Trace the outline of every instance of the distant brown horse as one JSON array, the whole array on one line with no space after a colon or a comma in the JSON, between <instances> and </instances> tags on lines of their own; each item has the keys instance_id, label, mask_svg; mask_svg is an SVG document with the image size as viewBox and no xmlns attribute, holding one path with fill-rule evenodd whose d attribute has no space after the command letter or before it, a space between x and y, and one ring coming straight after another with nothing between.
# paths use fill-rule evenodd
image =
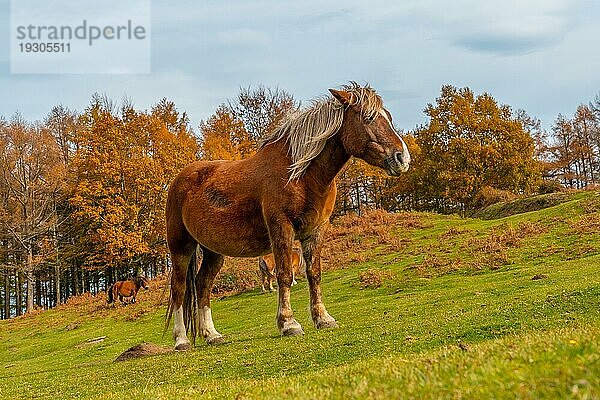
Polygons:
<instances>
[{"instance_id":1,"label":"distant brown horse","mask_svg":"<svg viewBox=\"0 0 600 400\"><path fill-rule=\"evenodd\" d=\"M272 292L275 290L273 286L273 281L275 278L275 271L276 265L273 253L270 253L266 255L259 257L259 273L261 280L261 285L263 293L267 291ZM306 274L306 266L302 254L302 250L294 247L292 255L292 286L297 283L295 277L299 274Z\"/></svg>"},{"instance_id":2,"label":"distant brown horse","mask_svg":"<svg viewBox=\"0 0 600 400\"><path fill-rule=\"evenodd\" d=\"M173 264L170 299L166 322L167 326L174 314L173 335L176 349L185 350L191 347L187 331L194 342L198 333L209 343L221 343L224 337L214 328L210 306L210 295L214 280L223 263L224 256L254 257L273 252L277 266L278 300L277 325L282 335L303 335L302 326L295 320L290 303L290 288L292 281L292 251L294 239L300 240L306 265L312 319L317 328L332 328L337 326L335 319L328 313L322 301L320 284L321 278L320 252L324 236L324 228L333 210L336 196L335 178L353 155L383 169L390 175L397 176L409 168L410 158L407 147L391 123L391 115L384 107L380 97L373 89L352 83L339 90L329 90L333 96L317 100L309 107L289 116L261 143L257 152L249 158L237 161L197 161L184 168L170 185L166 208L167 240ZM197 251L202 254L200 267L197 266Z\"/></svg>"},{"instance_id":3,"label":"distant brown horse","mask_svg":"<svg viewBox=\"0 0 600 400\"><path fill-rule=\"evenodd\" d=\"M123 281L118 281L113 284L108 291L108 298L107 303L112 303L117 296L122 304L129 304L123 298L130 298L130 303L136 303L136 296L140 288L148 289L148 280L144 277L138 276L129 280Z\"/></svg>"}]
</instances>

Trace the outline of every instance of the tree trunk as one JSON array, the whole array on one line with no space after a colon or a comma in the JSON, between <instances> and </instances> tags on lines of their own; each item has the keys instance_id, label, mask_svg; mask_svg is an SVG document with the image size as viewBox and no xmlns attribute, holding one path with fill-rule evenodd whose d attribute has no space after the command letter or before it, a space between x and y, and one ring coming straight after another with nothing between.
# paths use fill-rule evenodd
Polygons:
<instances>
[{"instance_id":1,"label":"tree trunk","mask_svg":"<svg viewBox=\"0 0 600 400\"><path fill-rule=\"evenodd\" d=\"M33 267L33 263L32 248L33 247L29 246L27 256L26 272L27 286L26 313L33 311L34 305L34 286Z\"/></svg>"},{"instance_id":2,"label":"tree trunk","mask_svg":"<svg viewBox=\"0 0 600 400\"><path fill-rule=\"evenodd\" d=\"M72 266L71 276L72 280L72 295L75 296L79 294L80 294L79 287L79 283L77 267L76 266Z\"/></svg>"},{"instance_id":3,"label":"tree trunk","mask_svg":"<svg viewBox=\"0 0 600 400\"><path fill-rule=\"evenodd\" d=\"M18 316L22 315L22 303L23 305L22 296L22 272L17 270L16 273L16 291L15 289L16 297L16 301L15 305L16 311L15 315Z\"/></svg>"},{"instance_id":4,"label":"tree trunk","mask_svg":"<svg viewBox=\"0 0 600 400\"><path fill-rule=\"evenodd\" d=\"M4 279L4 287L5 295L4 312L5 318L8 319L10 318L10 298L11 300L10 291L10 274L8 270L7 269Z\"/></svg>"},{"instance_id":5,"label":"tree trunk","mask_svg":"<svg viewBox=\"0 0 600 400\"><path fill-rule=\"evenodd\" d=\"M35 287L34 285L35 291L35 303L38 307L43 306L43 289L42 282L39 276L35 278Z\"/></svg>"},{"instance_id":6,"label":"tree trunk","mask_svg":"<svg viewBox=\"0 0 600 400\"><path fill-rule=\"evenodd\" d=\"M57 306L61 304L61 297L60 292L61 288L60 279L60 267L58 263L55 266L55 306Z\"/></svg>"},{"instance_id":7,"label":"tree trunk","mask_svg":"<svg viewBox=\"0 0 600 400\"><path fill-rule=\"evenodd\" d=\"M361 216L362 214L361 206L361 202L359 186L358 181L355 185L355 190L357 202L357 208L358 216Z\"/></svg>"}]
</instances>

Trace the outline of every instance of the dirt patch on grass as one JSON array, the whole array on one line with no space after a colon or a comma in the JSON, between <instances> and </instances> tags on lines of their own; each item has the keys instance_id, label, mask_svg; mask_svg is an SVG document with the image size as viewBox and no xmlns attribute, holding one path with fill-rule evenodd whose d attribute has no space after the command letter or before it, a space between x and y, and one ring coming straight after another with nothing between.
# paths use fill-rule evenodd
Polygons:
<instances>
[{"instance_id":1,"label":"dirt patch on grass","mask_svg":"<svg viewBox=\"0 0 600 400\"><path fill-rule=\"evenodd\" d=\"M548 277L548 275L544 274L536 274L530 279L533 280L540 280L547 279Z\"/></svg>"},{"instance_id":2,"label":"dirt patch on grass","mask_svg":"<svg viewBox=\"0 0 600 400\"><path fill-rule=\"evenodd\" d=\"M160 354L164 354L172 352L174 350L167 348L150 343L143 343L132 347L128 349L120 355L113 361L117 362L124 361L136 358L146 357Z\"/></svg>"},{"instance_id":3,"label":"dirt patch on grass","mask_svg":"<svg viewBox=\"0 0 600 400\"><path fill-rule=\"evenodd\" d=\"M78 348L84 348L96 345L103 342L106 338L106 336L99 336L101 337L91 338L89 339L84 342L79 344L74 347Z\"/></svg>"}]
</instances>

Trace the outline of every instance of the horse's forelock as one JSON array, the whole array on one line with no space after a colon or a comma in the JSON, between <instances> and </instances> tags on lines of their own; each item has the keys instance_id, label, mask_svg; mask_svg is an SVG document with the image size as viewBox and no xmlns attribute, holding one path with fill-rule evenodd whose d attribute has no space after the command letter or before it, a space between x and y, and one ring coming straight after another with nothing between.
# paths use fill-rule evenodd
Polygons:
<instances>
[{"instance_id":1,"label":"horse's forelock","mask_svg":"<svg viewBox=\"0 0 600 400\"><path fill-rule=\"evenodd\" d=\"M344 106L338 101L332 97L325 97L311 101L311 106L303 110L295 112L285 117L281 124L270 134L261 141L259 147L261 148L271 143L285 139L292 162L289 168L290 172L290 180L297 179L303 175L311 161L321 153L328 139L338 132L343 122ZM373 118L384 106L381 98L369 85L361 86L355 82L351 82L347 85L343 85L341 89L351 94L351 105L359 108L363 116Z\"/></svg>"}]
</instances>

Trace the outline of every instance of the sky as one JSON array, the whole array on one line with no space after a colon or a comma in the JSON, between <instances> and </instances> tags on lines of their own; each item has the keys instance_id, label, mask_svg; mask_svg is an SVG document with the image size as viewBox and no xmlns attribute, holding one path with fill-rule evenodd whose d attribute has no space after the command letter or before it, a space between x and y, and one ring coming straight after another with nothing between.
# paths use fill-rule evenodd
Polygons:
<instances>
[{"instance_id":1,"label":"sky","mask_svg":"<svg viewBox=\"0 0 600 400\"><path fill-rule=\"evenodd\" d=\"M187 112L194 128L213 113L218 105L235 97L241 87L261 85L283 89L305 102L351 80L369 84L380 93L397 126L405 131L427 122L423 109L438 96L442 85L468 86L477 93L488 92L502 103L541 119L544 127L549 128L559 113L572 116L579 104L591 101L600 91L600 0L517 0L487 1L479 0L327 1L317 0L295 1L263 0L218 1L214 0L151 1L151 72L147 74L10 74L10 1L0 1L0 115L8 118L17 111L29 120L43 119L53 106L60 104L76 110L84 110L94 93L104 94L117 101L127 97L137 108L146 109L165 97L175 103L179 110Z\"/></svg>"}]
</instances>

